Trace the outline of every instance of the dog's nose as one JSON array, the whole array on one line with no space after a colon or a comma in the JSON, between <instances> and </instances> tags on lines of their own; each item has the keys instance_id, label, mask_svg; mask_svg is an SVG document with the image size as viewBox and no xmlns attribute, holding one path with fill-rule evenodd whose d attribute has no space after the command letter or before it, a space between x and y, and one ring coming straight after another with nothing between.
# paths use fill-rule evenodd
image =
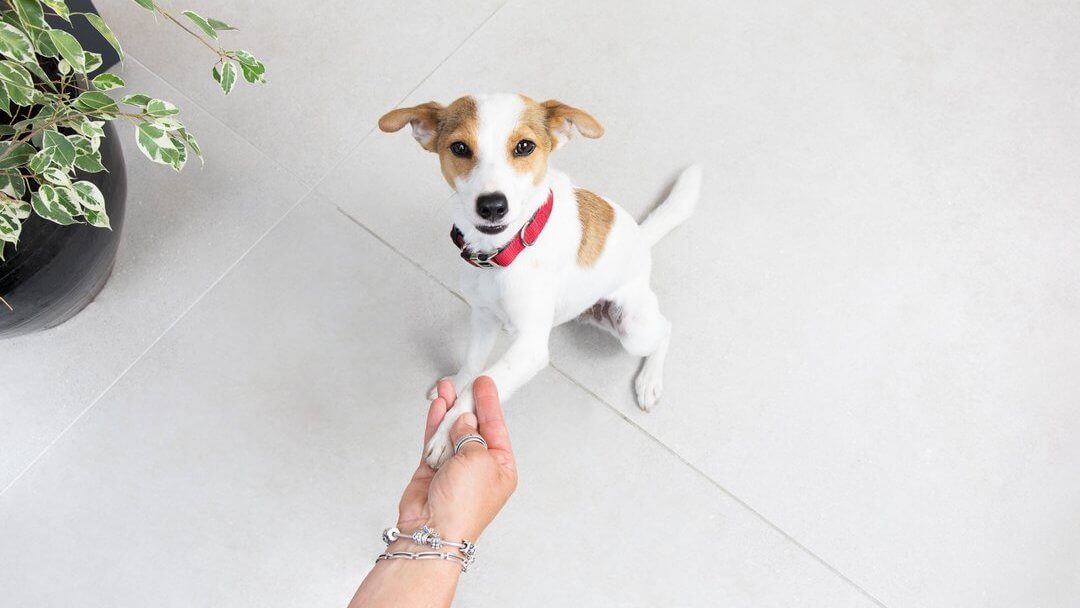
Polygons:
<instances>
[{"instance_id":1,"label":"dog's nose","mask_svg":"<svg viewBox=\"0 0 1080 608\"><path fill-rule=\"evenodd\" d=\"M489 221L496 221L504 217L508 211L508 203L504 194L500 192L493 192L478 196L476 200L476 207L478 215L482 218Z\"/></svg>"}]
</instances>

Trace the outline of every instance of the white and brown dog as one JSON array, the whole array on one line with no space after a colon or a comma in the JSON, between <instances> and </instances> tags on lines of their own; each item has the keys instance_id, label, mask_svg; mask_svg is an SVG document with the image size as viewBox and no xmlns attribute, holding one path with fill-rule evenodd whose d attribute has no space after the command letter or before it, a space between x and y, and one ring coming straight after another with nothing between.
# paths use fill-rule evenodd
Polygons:
<instances>
[{"instance_id":1,"label":"white and brown dog","mask_svg":"<svg viewBox=\"0 0 1080 608\"><path fill-rule=\"evenodd\" d=\"M701 171L696 165L684 171L666 200L639 226L628 212L591 192L574 186L566 175L548 167L549 154L568 141L575 131L591 139L601 136L604 128L588 113L557 101L538 102L520 95L463 96L446 107L434 102L390 111L379 120L381 130L394 133L408 124L420 146L439 155L442 173L455 192L452 198L453 240L463 254L461 290L471 306L471 338L463 364L452 380L459 397L426 448L426 461L436 468L454 453L448 432L457 416L475 410L469 386L478 375L489 375L505 400L549 363L549 335L553 327L579 317L613 333L630 354L646 358L634 383L638 405L645 411L656 405L662 391L662 372L671 329L650 286L651 246L691 215L700 193ZM496 364L487 368L487 361L502 326L517 336Z\"/></svg>"}]
</instances>

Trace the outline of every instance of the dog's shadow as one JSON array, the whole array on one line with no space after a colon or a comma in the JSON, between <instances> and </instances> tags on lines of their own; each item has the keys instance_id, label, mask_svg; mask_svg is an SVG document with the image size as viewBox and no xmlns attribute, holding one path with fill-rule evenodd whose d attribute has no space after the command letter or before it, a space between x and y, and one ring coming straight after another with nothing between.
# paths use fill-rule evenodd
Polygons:
<instances>
[{"instance_id":1,"label":"dog's shadow","mask_svg":"<svg viewBox=\"0 0 1080 608\"><path fill-rule=\"evenodd\" d=\"M592 357L603 358L615 357L626 354L616 338L607 332L588 323L574 320L562 325L554 330L553 336L571 346L580 352Z\"/></svg>"}]
</instances>

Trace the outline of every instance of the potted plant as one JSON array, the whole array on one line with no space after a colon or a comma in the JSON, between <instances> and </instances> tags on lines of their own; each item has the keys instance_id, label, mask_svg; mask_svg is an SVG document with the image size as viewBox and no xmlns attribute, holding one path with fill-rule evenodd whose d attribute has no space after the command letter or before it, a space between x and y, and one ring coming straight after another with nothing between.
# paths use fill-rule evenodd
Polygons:
<instances>
[{"instance_id":1,"label":"potted plant","mask_svg":"<svg viewBox=\"0 0 1080 608\"><path fill-rule=\"evenodd\" d=\"M181 171L191 155L202 159L196 138L182 125L176 105L125 89L122 77L101 71L105 58L88 47L115 53L122 61L123 52L115 33L86 1L42 0L4 0L0 5L0 338L54 326L70 318L89 303L104 285L112 268L123 221L125 189L124 162L113 122L131 123L139 150L150 160ZM132 0L197 39L217 57L211 73L226 95L240 78L250 83L264 83L265 66L247 51L225 49L218 45L219 34L236 28L188 10L176 15L152 0ZM78 38L80 31L101 37L97 42Z\"/></svg>"}]
</instances>

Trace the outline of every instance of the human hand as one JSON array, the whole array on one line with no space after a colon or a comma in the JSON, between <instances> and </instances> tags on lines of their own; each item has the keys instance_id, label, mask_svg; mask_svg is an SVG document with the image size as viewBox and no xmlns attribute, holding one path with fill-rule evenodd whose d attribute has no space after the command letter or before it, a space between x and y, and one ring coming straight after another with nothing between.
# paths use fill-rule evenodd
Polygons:
<instances>
[{"instance_id":1,"label":"human hand","mask_svg":"<svg viewBox=\"0 0 1080 608\"><path fill-rule=\"evenodd\" d=\"M494 381L487 377L480 377L471 385L476 414L468 413L460 415L451 428L450 435L453 446L465 434L478 433L487 442L487 448L476 442L467 443L436 471L422 459L404 492L399 507L398 529L406 536L426 524L448 540L466 539L474 542L502 508L516 487L517 470ZM452 383L444 379L437 384L438 397L432 402L427 417L424 441L425 447L457 398Z\"/></svg>"}]
</instances>

